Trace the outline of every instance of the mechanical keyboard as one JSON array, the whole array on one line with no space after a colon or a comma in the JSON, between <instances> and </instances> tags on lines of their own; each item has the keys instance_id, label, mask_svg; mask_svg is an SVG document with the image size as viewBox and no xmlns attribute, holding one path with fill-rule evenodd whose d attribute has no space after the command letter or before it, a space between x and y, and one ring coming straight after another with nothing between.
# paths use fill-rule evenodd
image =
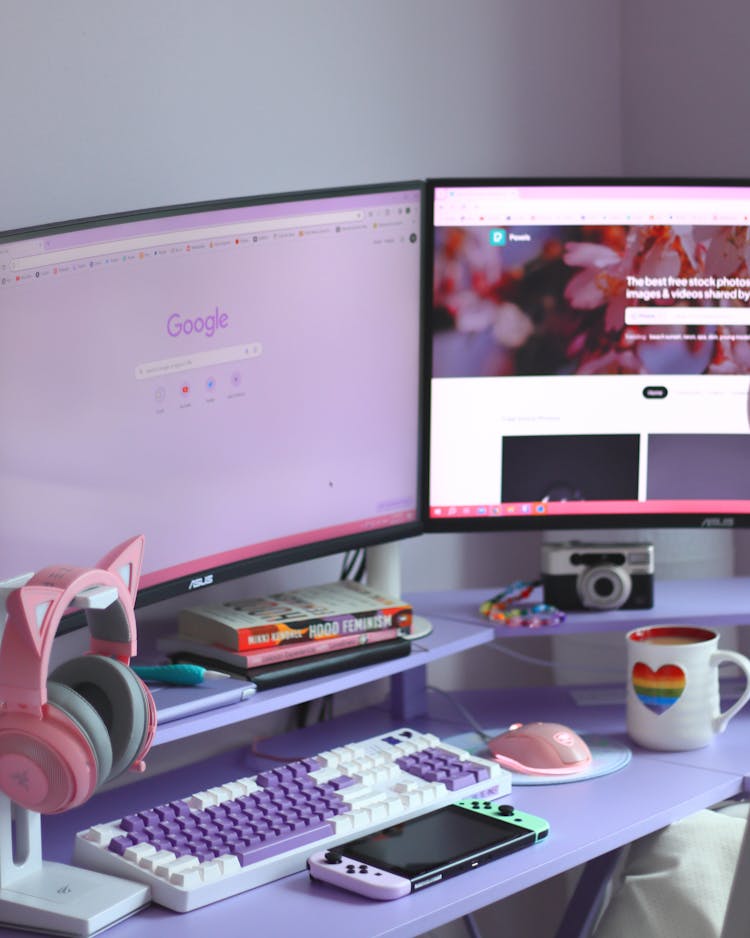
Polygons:
<instances>
[{"instance_id":1,"label":"mechanical keyboard","mask_svg":"<svg viewBox=\"0 0 750 938\"><path fill-rule=\"evenodd\" d=\"M75 837L74 860L78 865L149 884L153 901L175 911L186 912L304 869L308 855L470 796L496 799L510 792L510 773L493 762L441 741L435 736L405 728L350 744L239 779L81 831Z\"/></svg>"}]
</instances>

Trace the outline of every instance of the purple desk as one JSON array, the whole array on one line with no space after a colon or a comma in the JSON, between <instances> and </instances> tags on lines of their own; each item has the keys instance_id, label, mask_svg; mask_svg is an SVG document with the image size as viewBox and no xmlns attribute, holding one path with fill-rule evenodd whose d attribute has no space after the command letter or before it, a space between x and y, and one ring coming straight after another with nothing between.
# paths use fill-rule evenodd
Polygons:
<instances>
[{"instance_id":1,"label":"purple desk","mask_svg":"<svg viewBox=\"0 0 750 938\"><path fill-rule=\"evenodd\" d=\"M741 792L745 769L731 764L750 728L750 712L738 716L713 748L713 766L637 750L628 766L607 777L563 785L515 788L510 800L520 808L547 818L552 831L546 841L407 898L390 903L376 903L311 881L303 872L182 916L154 906L105 933L115 938L166 938L170 935L200 938L214 934L227 938L246 938L251 930L271 935L328 938L333 934L351 934L361 938L372 936L415 936L612 851L685 815ZM127 787L99 794L79 810L43 821L45 857L68 862L75 831L97 822L113 819L137 808L153 805L257 770L261 764L236 751L183 770L140 781ZM520 691L466 691L456 696L484 725L493 726L514 720L554 718L587 732L607 733L624 740L624 712L621 706L576 706L568 690L546 688ZM301 757L396 726L387 704L267 741L268 750ZM468 729L459 714L442 695L427 693L430 712L411 721L418 728L429 729L441 736L455 735ZM0 929L0 936L24 934Z\"/></svg>"}]
</instances>

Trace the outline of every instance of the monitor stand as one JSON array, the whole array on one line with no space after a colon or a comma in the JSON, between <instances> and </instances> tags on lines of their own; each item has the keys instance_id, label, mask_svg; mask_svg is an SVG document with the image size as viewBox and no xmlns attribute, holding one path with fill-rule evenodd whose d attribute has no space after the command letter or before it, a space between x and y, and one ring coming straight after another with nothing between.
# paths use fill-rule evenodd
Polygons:
<instances>
[{"instance_id":1,"label":"monitor stand","mask_svg":"<svg viewBox=\"0 0 750 938\"><path fill-rule=\"evenodd\" d=\"M399 544L398 540L366 548L366 560L367 584L387 596L400 599L402 589Z\"/></svg>"},{"instance_id":2,"label":"monitor stand","mask_svg":"<svg viewBox=\"0 0 750 938\"><path fill-rule=\"evenodd\" d=\"M17 928L68 936L92 936L141 910L150 903L150 888L145 885L108 875L42 859L40 815L20 807L0 793L0 924Z\"/></svg>"}]
</instances>

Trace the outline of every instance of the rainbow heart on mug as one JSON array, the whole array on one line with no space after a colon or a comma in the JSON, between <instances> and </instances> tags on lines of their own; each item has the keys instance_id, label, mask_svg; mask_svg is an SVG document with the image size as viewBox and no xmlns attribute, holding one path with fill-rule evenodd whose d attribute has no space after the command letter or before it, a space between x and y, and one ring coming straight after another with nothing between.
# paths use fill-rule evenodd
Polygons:
<instances>
[{"instance_id":1,"label":"rainbow heart on mug","mask_svg":"<svg viewBox=\"0 0 750 938\"><path fill-rule=\"evenodd\" d=\"M672 664L663 665L655 671L644 663L639 661L634 664L632 671L632 680L633 688L639 700L651 711L657 714L664 713L678 701L686 686L686 678L685 673L679 666Z\"/></svg>"}]
</instances>

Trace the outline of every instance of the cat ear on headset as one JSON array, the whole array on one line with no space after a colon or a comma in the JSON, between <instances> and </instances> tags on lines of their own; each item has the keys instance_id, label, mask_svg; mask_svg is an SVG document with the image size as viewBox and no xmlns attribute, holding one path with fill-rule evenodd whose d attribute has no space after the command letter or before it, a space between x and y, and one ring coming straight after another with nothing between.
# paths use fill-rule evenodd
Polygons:
<instances>
[{"instance_id":1,"label":"cat ear on headset","mask_svg":"<svg viewBox=\"0 0 750 938\"><path fill-rule=\"evenodd\" d=\"M142 567L145 539L143 535L138 535L120 544L107 553L99 563L97 567L119 576L123 581L133 601L135 601Z\"/></svg>"},{"instance_id":2,"label":"cat ear on headset","mask_svg":"<svg viewBox=\"0 0 750 938\"><path fill-rule=\"evenodd\" d=\"M37 658L41 654L44 638L49 625L49 613L64 591L57 587L45 585L25 585L9 594L6 604L8 615L25 624L24 628L19 628L13 633L16 641L31 644Z\"/></svg>"}]
</instances>

